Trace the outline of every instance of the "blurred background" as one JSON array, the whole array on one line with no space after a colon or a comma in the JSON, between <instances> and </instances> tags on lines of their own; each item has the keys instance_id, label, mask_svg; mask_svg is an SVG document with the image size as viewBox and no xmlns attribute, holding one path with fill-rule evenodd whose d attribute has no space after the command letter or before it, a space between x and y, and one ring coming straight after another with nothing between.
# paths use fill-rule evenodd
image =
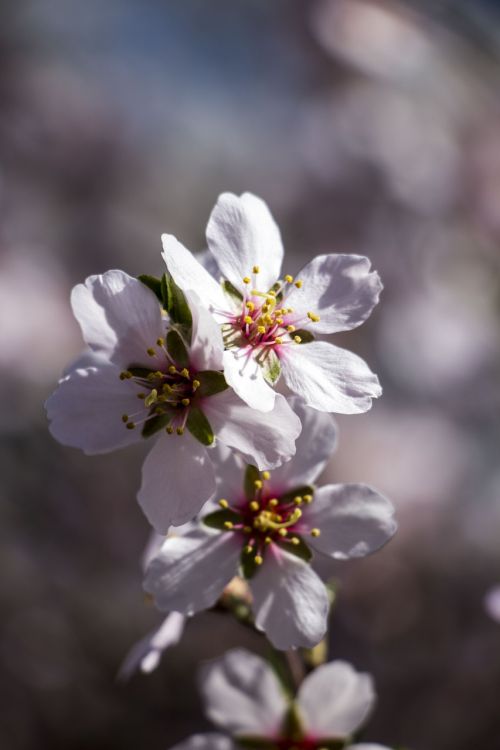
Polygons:
<instances>
[{"instance_id":1,"label":"blurred background","mask_svg":"<svg viewBox=\"0 0 500 750\"><path fill-rule=\"evenodd\" d=\"M42 405L64 367L83 346L69 307L69 289L87 275L118 266L131 274L161 273L160 232L173 232L192 250L202 250L207 217L220 192L251 190L266 200L282 230L291 274L318 252L354 252L368 255L386 283L382 301L367 324L335 341L363 355L381 378L385 395L367 415L341 418L341 445L325 474L328 481L367 481L390 496L397 508L400 533L381 553L338 569L339 595L332 619L330 653L375 674L379 706L362 737L411 750L467 750L500 748L500 626L485 612L484 596L500 578L500 386L500 10L496 2L335 0L142 0L28 0L0 3L0 254L1 490L0 747L5 750L166 748L195 730L205 728L195 688L196 664L236 644L262 649L261 641L215 612L198 617L151 677L137 676L119 685L115 675L128 648L162 619L142 598L139 560L149 529L134 500L143 453L140 448L91 459L56 444L49 435Z\"/></svg>"}]
</instances>

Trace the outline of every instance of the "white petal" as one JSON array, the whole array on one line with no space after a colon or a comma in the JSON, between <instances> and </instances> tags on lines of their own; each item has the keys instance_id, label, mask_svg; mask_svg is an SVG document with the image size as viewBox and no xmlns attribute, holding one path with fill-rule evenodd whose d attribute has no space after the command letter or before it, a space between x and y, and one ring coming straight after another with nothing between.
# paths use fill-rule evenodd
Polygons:
<instances>
[{"instance_id":1,"label":"white petal","mask_svg":"<svg viewBox=\"0 0 500 750\"><path fill-rule=\"evenodd\" d=\"M256 285L261 291L267 291L279 277L283 255L283 247L279 230L265 202L250 193L246 193L239 197L230 193L220 195L210 217L207 228L207 242L222 274L240 291L244 290L243 277L252 275L252 269L255 264L260 267Z\"/></svg>"},{"instance_id":2,"label":"white petal","mask_svg":"<svg viewBox=\"0 0 500 750\"><path fill-rule=\"evenodd\" d=\"M219 283L221 282L222 275L216 261L214 257L208 248L197 254L196 259L211 276Z\"/></svg>"},{"instance_id":3,"label":"white petal","mask_svg":"<svg viewBox=\"0 0 500 750\"><path fill-rule=\"evenodd\" d=\"M389 500L368 486L360 484L346 484L344 485L328 485L316 490L312 504L303 508L303 513L300 523L312 528L316 527L320 529L320 536L309 538L308 543L319 551L336 559L344 559L362 557L378 549L392 537L398 528L394 516L394 508Z\"/></svg>"},{"instance_id":4,"label":"white petal","mask_svg":"<svg viewBox=\"0 0 500 750\"><path fill-rule=\"evenodd\" d=\"M118 679L129 679L136 670L149 674L156 669L165 650L178 643L184 631L186 620L185 616L177 612L171 612L163 621L159 627L135 644L124 659L119 671Z\"/></svg>"},{"instance_id":5,"label":"white petal","mask_svg":"<svg viewBox=\"0 0 500 750\"><path fill-rule=\"evenodd\" d=\"M131 414L138 409L137 388L130 380L119 380L120 370L111 364L106 366L77 369L61 380L58 387L45 404L50 425L50 432L60 443L81 449L89 455L109 452L141 440L140 429L130 430L126 428L121 418L123 414Z\"/></svg>"},{"instance_id":6,"label":"white petal","mask_svg":"<svg viewBox=\"0 0 500 750\"><path fill-rule=\"evenodd\" d=\"M356 672L350 664L342 661L334 661L319 667L307 676L299 689L297 698L306 729L316 736L324 738L343 738L349 736L365 721L375 702L375 694L371 675Z\"/></svg>"},{"instance_id":7,"label":"white petal","mask_svg":"<svg viewBox=\"0 0 500 750\"><path fill-rule=\"evenodd\" d=\"M181 436L174 434L168 435L163 431L145 460L142 470L142 483L138 495L138 500L147 518L156 531L162 534L167 532L171 524L178 526L193 518L215 491L215 482L212 464L208 457L206 448L187 432Z\"/></svg>"},{"instance_id":8,"label":"white petal","mask_svg":"<svg viewBox=\"0 0 500 750\"><path fill-rule=\"evenodd\" d=\"M303 283L300 289L293 287L285 302L294 309L293 319L302 317L296 327L305 327L316 333L332 333L353 329L360 325L367 319L378 302L380 293L383 288L378 274L370 271L371 261L364 256L331 254L318 256L305 266L297 276ZM311 324L307 316L310 311L320 315L320 321Z\"/></svg>"},{"instance_id":9,"label":"white petal","mask_svg":"<svg viewBox=\"0 0 500 750\"><path fill-rule=\"evenodd\" d=\"M232 741L228 736L217 733L207 733L194 735L182 742L169 749L171 750L236 750Z\"/></svg>"},{"instance_id":10,"label":"white petal","mask_svg":"<svg viewBox=\"0 0 500 750\"><path fill-rule=\"evenodd\" d=\"M288 399L289 404L300 419L302 424L302 430L296 442L296 454L290 461L273 471L272 482L284 490L313 483L321 473L335 450L337 441L337 427L333 418L330 414L309 408L297 395Z\"/></svg>"},{"instance_id":11,"label":"white petal","mask_svg":"<svg viewBox=\"0 0 500 750\"><path fill-rule=\"evenodd\" d=\"M302 397L308 405L321 411L349 414L365 412L371 408L373 398L380 396L382 391L377 377L363 360L355 354L326 342L317 341L307 344L285 346L281 348L280 357L283 376L290 389Z\"/></svg>"},{"instance_id":12,"label":"white petal","mask_svg":"<svg viewBox=\"0 0 500 750\"><path fill-rule=\"evenodd\" d=\"M267 384L263 376L262 369L252 356L252 348L248 350L241 349L225 351L223 359L224 363L224 373L226 380L240 398L251 408L267 413L273 409L275 401L275 393L271 386Z\"/></svg>"},{"instance_id":13,"label":"white petal","mask_svg":"<svg viewBox=\"0 0 500 750\"><path fill-rule=\"evenodd\" d=\"M199 371L206 370L221 370L223 366L223 357L224 347L221 329L207 309L203 307L199 296L191 290L186 290L185 295L191 311L193 321L191 343L189 351L190 364Z\"/></svg>"},{"instance_id":14,"label":"white petal","mask_svg":"<svg viewBox=\"0 0 500 750\"><path fill-rule=\"evenodd\" d=\"M75 316L80 324L84 340L93 349L104 354L121 367L144 364L149 367L152 359L147 356L147 349L155 344L157 338L162 335L163 328L159 303L154 293L138 280L119 270L111 270L103 274L89 277L84 284L77 285L72 291L71 302Z\"/></svg>"},{"instance_id":15,"label":"white petal","mask_svg":"<svg viewBox=\"0 0 500 750\"><path fill-rule=\"evenodd\" d=\"M191 289L196 292L202 302L207 308L213 307L226 310L227 302L221 286L205 268L196 260L195 256L176 239L173 235L163 234L162 239L163 250L162 255L168 270L177 285L184 291Z\"/></svg>"},{"instance_id":16,"label":"white petal","mask_svg":"<svg viewBox=\"0 0 500 750\"><path fill-rule=\"evenodd\" d=\"M226 498L229 502L234 501L239 502L243 497L243 492L244 476L246 469L246 464L242 456L222 443L218 442L210 452L210 457L212 460L215 472L216 482L216 490L215 499Z\"/></svg>"},{"instance_id":17,"label":"white petal","mask_svg":"<svg viewBox=\"0 0 500 750\"><path fill-rule=\"evenodd\" d=\"M264 563L254 577L250 579L250 586L253 596L253 609L256 620L256 627L264 632L275 648L284 649L299 647L313 648L326 633L329 604L325 586L309 564L296 556L283 551L275 545L270 545L266 551Z\"/></svg>"},{"instance_id":18,"label":"white petal","mask_svg":"<svg viewBox=\"0 0 500 750\"><path fill-rule=\"evenodd\" d=\"M204 401L203 409L218 439L223 443L239 451L260 469L274 468L290 458L295 452L295 441L301 430L300 420L281 395L276 395L274 410L267 413L259 412L250 408L229 389Z\"/></svg>"},{"instance_id":19,"label":"white petal","mask_svg":"<svg viewBox=\"0 0 500 750\"><path fill-rule=\"evenodd\" d=\"M203 667L200 674L200 688L204 702L206 715L212 721L232 734L244 734L263 737L273 737L279 731L287 706L282 690L273 670L263 659L243 649L235 649L224 654L221 658L214 660Z\"/></svg>"},{"instance_id":20,"label":"white petal","mask_svg":"<svg viewBox=\"0 0 500 750\"><path fill-rule=\"evenodd\" d=\"M233 533L213 532L200 528L185 535L169 537L165 542L158 556L152 560L146 572L144 583L144 589L153 595L158 608L163 611L177 611L189 615L214 605L226 585L236 573L239 557L241 553L241 543Z\"/></svg>"}]
</instances>

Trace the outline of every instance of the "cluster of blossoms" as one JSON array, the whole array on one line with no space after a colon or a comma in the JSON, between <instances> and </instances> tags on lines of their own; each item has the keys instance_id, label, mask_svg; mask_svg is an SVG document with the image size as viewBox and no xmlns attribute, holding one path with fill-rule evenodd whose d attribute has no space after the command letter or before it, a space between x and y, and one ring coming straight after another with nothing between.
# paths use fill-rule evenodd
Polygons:
<instances>
[{"instance_id":1,"label":"cluster of blossoms","mask_svg":"<svg viewBox=\"0 0 500 750\"><path fill-rule=\"evenodd\" d=\"M323 578L329 562L365 556L384 545L396 531L392 504L375 490L360 484L315 486L335 448L337 431L331 412L350 414L367 411L381 391L378 379L360 357L317 337L355 328L365 321L378 301L381 285L367 258L353 255L323 255L312 260L296 277L280 272L284 253L279 231L265 203L254 196L223 194L216 204L207 227L208 250L200 262L171 235L163 235L164 275L160 278L144 275L136 279L117 269L88 279L73 290L71 303L88 349L67 372L46 404L52 434L61 442L91 454L107 452L146 439L153 444L143 466L138 501L154 531L154 542L146 555L144 585L160 610L170 613L159 629L135 646L122 670L127 673L139 663L144 672L156 667L162 651L181 637L186 617L218 604L231 589L248 606L249 620L279 650L314 647L325 637L330 601ZM225 750L237 746L305 750L345 746L374 701L370 680L339 661L321 667L303 681L295 701L286 703L272 672L261 660L244 652L233 652L208 669L206 683L215 687L208 697L208 715L233 735L194 736L183 748ZM376 749L375 745L351 745L358 750ZM286 395L275 390L282 377Z\"/></svg>"}]
</instances>

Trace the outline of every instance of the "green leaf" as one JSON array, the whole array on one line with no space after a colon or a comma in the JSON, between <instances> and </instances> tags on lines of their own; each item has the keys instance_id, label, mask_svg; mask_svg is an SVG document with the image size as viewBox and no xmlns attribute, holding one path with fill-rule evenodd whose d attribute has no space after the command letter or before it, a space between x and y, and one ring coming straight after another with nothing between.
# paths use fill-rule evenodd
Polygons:
<instances>
[{"instance_id":1,"label":"green leaf","mask_svg":"<svg viewBox=\"0 0 500 750\"><path fill-rule=\"evenodd\" d=\"M240 558L240 565L243 577L248 580L252 578L260 567L262 567L255 562L255 555L257 554L255 550L248 552L243 548Z\"/></svg>"},{"instance_id":2,"label":"green leaf","mask_svg":"<svg viewBox=\"0 0 500 750\"><path fill-rule=\"evenodd\" d=\"M221 284L224 292L235 300L239 302L243 302L243 297L241 293L227 280L223 280Z\"/></svg>"},{"instance_id":3,"label":"green leaf","mask_svg":"<svg viewBox=\"0 0 500 750\"><path fill-rule=\"evenodd\" d=\"M229 387L222 372L209 370L196 373L196 378L201 383L197 390L197 394L202 397L208 396L212 396L225 390Z\"/></svg>"},{"instance_id":4,"label":"green leaf","mask_svg":"<svg viewBox=\"0 0 500 750\"><path fill-rule=\"evenodd\" d=\"M185 345L179 333L176 330L172 329L168 331L166 338L166 347L168 352L176 364L180 366L181 368L188 367L189 363L189 355Z\"/></svg>"},{"instance_id":5,"label":"green leaf","mask_svg":"<svg viewBox=\"0 0 500 750\"><path fill-rule=\"evenodd\" d=\"M142 282L146 286L155 294L160 302L163 303L161 287L162 285L162 280L153 276L145 274L138 275L138 280Z\"/></svg>"},{"instance_id":6,"label":"green leaf","mask_svg":"<svg viewBox=\"0 0 500 750\"><path fill-rule=\"evenodd\" d=\"M188 415L186 425L189 431L198 441L204 445L209 446L213 444L215 437L213 431L209 422L202 410L197 407L190 407Z\"/></svg>"},{"instance_id":7,"label":"green leaf","mask_svg":"<svg viewBox=\"0 0 500 750\"><path fill-rule=\"evenodd\" d=\"M255 481L260 479L260 472L255 466L251 465L247 465L244 478L244 489L245 495L248 500L252 500L255 495Z\"/></svg>"},{"instance_id":8,"label":"green leaf","mask_svg":"<svg viewBox=\"0 0 500 750\"><path fill-rule=\"evenodd\" d=\"M227 522L237 523L241 523L241 517L235 512L229 509L222 509L213 512L203 517L203 523L211 528L214 528L220 530L224 530L225 528L224 524Z\"/></svg>"},{"instance_id":9,"label":"green leaf","mask_svg":"<svg viewBox=\"0 0 500 750\"><path fill-rule=\"evenodd\" d=\"M296 534L292 532L291 535L299 540L299 544L293 544L285 539L277 541L280 547L281 547L289 553L294 555L307 562L309 562L312 558L312 552L308 546L301 537Z\"/></svg>"},{"instance_id":10,"label":"green leaf","mask_svg":"<svg viewBox=\"0 0 500 750\"><path fill-rule=\"evenodd\" d=\"M299 336L301 340L300 344L305 344L310 343L315 340L315 336L309 331L305 329L300 329L295 331L292 335L294 337Z\"/></svg>"},{"instance_id":11,"label":"green leaf","mask_svg":"<svg viewBox=\"0 0 500 750\"><path fill-rule=\"evenodd\" d=\"M263 371L263 375L266 381L272 386L276 384L281 374L281 367L279 358L273 349L268 348L268 349L265 355L259 363L261 366Z\"/></svg>"},{"instance_id":12,"label":"green leaf","mask_svg":"<svg viewBox=\"0 0 500 750\"><path fill-rule=\"evenodd\" d=\"M144 424L141 433L144 438L150 437L158 432L167 426L171 419L171 414L166 413L149 418Z\"/></svg>"},{"instance_id":13,"label":"green leaf","mask_svg":"<svg viewBox=\"0 0 500 750\"><path fill-rule=\"evenodd\" d=\"M293 502L295 497L304 497L304 495L309 495L314 496L314 487L309 485L303 485L291 489L285 493L280 496L280 503L288 503Z\"/></svg>"},{"instance_id":14,"label":"green leaf","mask_svg":"<svg viewBox=\"0 0 500 750\"><path fill-rule=\"evenodd\" d=\"M191 341L192 321L192 316L184 294L174 281L172 277L168 274L164 274L162 281L162 294L166 305L166 309L170 317L173 322L182 326L189 332L188 340Z\"/></svg>"},{"instance_id":15,"label":"green leaf","mask_svg":"<svg viewBox=\"0 0 500 750\"><path fill-rule=\"evenodd\" d=\"M169 292L168 287L167 274L163 273L161 280L160 293L160 298L162 302L163 308L168 311L169 309Z\"/></svg>"}]
</instances>

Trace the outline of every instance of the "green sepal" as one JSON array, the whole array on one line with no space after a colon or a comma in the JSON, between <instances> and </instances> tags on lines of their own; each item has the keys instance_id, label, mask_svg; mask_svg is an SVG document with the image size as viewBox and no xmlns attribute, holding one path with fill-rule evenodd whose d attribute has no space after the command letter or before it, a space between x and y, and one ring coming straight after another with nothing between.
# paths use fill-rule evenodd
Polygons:
<instances>
[{"instance_id":1,"label":"green sepal","mask_svg":"<svg viewBox=\"0 0 500 750\"><path fill-rule=\"evenodd\" d=\"M299 496L302 497L305 495L314 495L314 487L309 485L303 485L291 489L285 493L280 496L280 503L289 503L293 502L294 498Z\"/></svg>"},{"instance_id":2,"label":"green sepal","mask_svg":"<svg viewBox=\"0 0 500 750\"><path fill-rule=\"evenodd\" d=\"M166 347L168 352L176 364L180 366L181 368L188 367L189 363L189 355L183 340L178 331L171 329L167 332L166 341Z\"/></svg>"},{"instance_id":3,"label":"green sepal","mask_svg":"<svg viewBox=\"0 0 500 750\"><path fill-rule=\"evenodd\" d=\"M211 370L205 370L197 373L195 377L200 383L200 385L196 392L200 397L212 396L225 390L229 387L222 372Z\"/></svg>"},{"instance_id":4,"label":"green sepal","mask_svg":"<svg viewBox=\"0 0 500 750\"><path fill-rule=\"evenodd\" d=\"M296 703L292 702L288 708L283 719L281 730L283 736L293 741L300 742L304 736L304 729L301 721L298 707Z\"/></svg>"},{"instance_id":5,"label":"green sepal","mask_svg":"<svg viewBox=\"0 0 500 750\"><path fill-rule=\"evenodd\" d=\"M292 337L299 336L301 340L300 344L305 344L313 342L315 340L315 336L309 331L305 329L300 329L293 332Z\"/></svg>"},{"instance_id":6,"label":"green sepal","mask_svg":"<svg viewBox=\"0 0 500 750\"><path fill-rule=\"evenodd\" d=\"M255 493L255 481L260 479L260 473L258 469L252 465L247 465L244 477L244 489L245 495L248 500L254 499Z\"/></svg>"},{"instance_id":7,"label":"green sepal","mask_svg":"<svg viewBox=\"0 0 500 750\"><path fill-rule=\"evenodd\" d=\"M281 367L279 358L274 350L269 348L265 355L259 363L261 365L264 378L269 385L274 386L279 380L281 373Z\"/></svg>"},{"instance_id":8,"label":"green sepal","mask_svg":"<svg viewBox=\"0 0 500 750\"><path fill-rule=\"evenodd\" d=\"M150 373L155 372L155 370L147 368L140 366L133 366L126 369L135 377L138 378L146 379Z\"/></svg>"},{"instance_id":9,"label":"green sepal","mask_svg":"<svg viewBox=\"0 0 500 750\"><path fill-rule=\"evenodd\" d=\"M160 299L162 303L163 308L167 311L169 310L169 292L168 285L167 274L164 273L161 278L160 293Z\"/></svg>"},{"instance_id":10,"label":"green sepal","mask_svg":"<svg viewBox=\"0 0 500 750\"><path fill-rule=\"evenodd\" d=\"M162 295L166 309L172 322L181 326L186 330L186 337L189 342L191 341L192 325L192 315L184 294L169 274L164 274L162 278Z\"/></svg>"},{"instance_id":11,"label":"green sepal","mask_svg":"<svg viewBox=\"0 0 500 750\"><path fill-rule=\"evenodd\" d=\"M312 553L309 547L303 539L298 535L292 532L292 535L300 541L297 545L286 541L286 536L283 540L275 541L279 546L287 552L307 562L309 562L312 558Z\"/></svg>"},{"instance_id":12,"label":"green sepal","mask_svg":"<svg viewBox=\"0 0 500 750\"><path fill-rule=\"evenodd\" d=\"M260 737L244 736L236 736L235 739L237 743L237 746L242 748L245 750L276 750L276 744L271 740L264 738Z\"/></svg>"},{"instance_id":13,"label":"green sepal","mask_svg":"<svg viewBox=\"0 0 500 750\"><path fill-rule=\"evenodd\" d=\"M167 426L171 419L173 415L166 413L168 414L161 414L154 417L149 418L144 424L141 433L144 438L148 438L155 434Z\"/></svg>"},{"instance_id":14,"label":"green sepal","mask_svg":"<svg viewBox=\"0 0 500 750\"><path fill-rule=\"evenodd\" d=\"M186 425L190 433L201 443L206 446L209 446L213 444L215 437L211 426L203 411L197 407L190 407L188 415Z\"/></svg>"},{"instance_id":15,"label":"green sepal","mask_svg":"<svg viewBox=\"0 0 500 750\"><path fill-rule=\"evenodd\" d=\"M163 304L162 291L162 280L153 276L145 274L140 274L137 278L155 294L159 301Z\"/></svg>"},{"instance_id":16,"label":"green sepal","mask_svg":"<svg viewBox=\"0 0 500 750\"><path fill-rule=\"evenodd\" d=\"M203 517L203 523L211 528L214 528L220 530L226 530L224 525L227 521L234 523L241 523L241 517L235 512L229 509L222 509L213 512Z\"/></svg>"},{"instance_id":17,"label":"green sepal","mask_svg":"<svg viewBox=\"0 0 500 750\"><path fill-rule=\"evenodd\" d=\"M234 299L239 302L243 302L243 296L238 289L237 289L227 280L223 280L221 284L223 290L226 294Z\"/></svg>"},{"instance_id":18,"label":"green sepal","mask_svg":"<svg viewBox=\"0 0 500 750\"><path fill-rule=\"evenodd\" d=\"M242 575L244 578L248 580L252 578L261 566L256 563L255 558L256 552L254 548L252 551L248 552L243 547L240 559L240 564Z\"/></svg>"}]
</instances>

